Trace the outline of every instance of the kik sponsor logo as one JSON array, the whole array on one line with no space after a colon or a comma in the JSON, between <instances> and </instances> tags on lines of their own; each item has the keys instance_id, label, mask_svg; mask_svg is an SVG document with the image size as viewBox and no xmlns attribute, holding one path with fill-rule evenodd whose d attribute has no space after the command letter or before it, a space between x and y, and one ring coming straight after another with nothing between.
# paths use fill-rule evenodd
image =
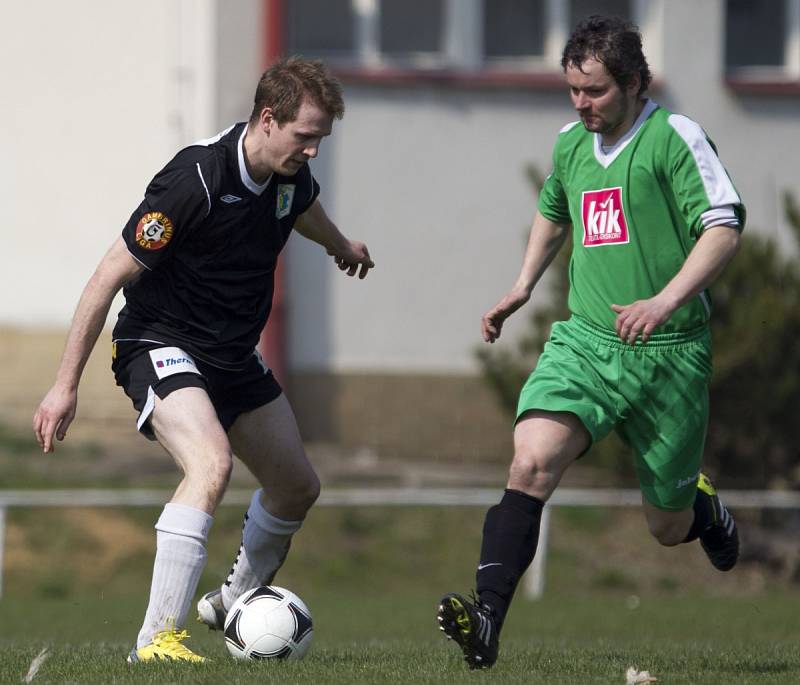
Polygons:
<instances>
[{"instance_id":1,"label":"kik sponsor logo","mask_svg":"<svg viewBox=\"0 0 800 685\"><path fill-rule=\"evenodd\" d=\"M582 217L584 233L583 244L586 248L603 245L624 244L629 242L628 229L622 202L621 187L616 187L593 191L585 191L582 196Z\"/></svg>"}]
</instances>

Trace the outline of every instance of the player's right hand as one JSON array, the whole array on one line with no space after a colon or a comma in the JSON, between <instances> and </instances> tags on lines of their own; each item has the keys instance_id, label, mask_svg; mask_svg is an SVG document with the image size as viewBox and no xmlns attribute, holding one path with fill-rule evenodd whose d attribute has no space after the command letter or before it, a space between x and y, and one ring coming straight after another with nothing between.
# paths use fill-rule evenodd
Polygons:
<instances>
[{"instance_id":1,"label":"player's right hand","mask_svg":"<svg viewBox=\"0 0 800 685\"><path fill-rule=\"evenodd\" d=\"M77 390L66 389L56 384L50 390L40 404L33 417L33 431L39 445L45 453L54 451L53 439L54 435L60 441L64 440L68 428L75 416L77 405Z\"/></svg>"},{"instance_id":2,"label":"player's right hand","mask_svg":"<svg viewBox=\"0 0 800 685\"><path fill-rule=\"evenodd\" d=\"M523 290L515 289L510 292L496 305L485 314L481 320L481 330L484 341L490 343L494 343L500 336L504 321L527 302L530 298L530 293Z\"/></svg>"},{"instance_id":3,"label":"player's right hand","mask_svg":"<svg viewBox=\"0 0 800 685\"><path fill-rule=\"evenodd\" d=\"M333 252L329 250L328 253L334 257L335 262L340 270L346 271L348 276L354 276L358 271L358 279L364 279L370 269L374 268L375 264L371 258L366 245L361 242L348 240L346 247L339 252Z\"/></svg>"}]
</instances>

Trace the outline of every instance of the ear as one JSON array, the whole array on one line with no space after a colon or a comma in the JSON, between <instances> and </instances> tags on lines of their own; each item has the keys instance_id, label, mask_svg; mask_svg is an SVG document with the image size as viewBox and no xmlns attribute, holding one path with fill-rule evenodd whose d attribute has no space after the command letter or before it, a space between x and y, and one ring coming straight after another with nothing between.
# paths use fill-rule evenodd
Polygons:
<instances>
[{"instance_id":1,"label":"ear","mask_svg":"<svg viewBox=\"0 0 800 685\"><path fill-rule=\"evenodd\" d=\"M628 93L634 96L638 96L641 85L641 76L638 72L633 75L627 89Z\"/></svg>"},{"instance_id":2,"label":"ear","mask_svg":"<svg viewBox=\"0 0 800 685\"><path fill-rule=\"evenodd\" d=\"M264 107L261 111L259 119L260 125L265 134L269 135L270 129L275 122L273 116L271 107Z\"/></svg>"}]
</instances>

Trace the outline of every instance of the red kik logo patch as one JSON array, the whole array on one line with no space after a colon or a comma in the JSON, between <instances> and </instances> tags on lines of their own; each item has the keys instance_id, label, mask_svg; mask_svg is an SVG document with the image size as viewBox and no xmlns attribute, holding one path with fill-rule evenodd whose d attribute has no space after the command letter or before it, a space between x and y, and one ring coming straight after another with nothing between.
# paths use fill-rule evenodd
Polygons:
<instances>
[{"instance_id":1,"label":"red kik logo patch","mask_svg":"<svg viewBox=\"0 0 800 685\"><path fill-rule=\"evenodd\" d=\"M583 242L584 247L614 244L624 244L629 242L628 230L622 203L621 186L594 191L585 191L582 196L582 217L584 233Z\"/></svg>"}]
</instances>

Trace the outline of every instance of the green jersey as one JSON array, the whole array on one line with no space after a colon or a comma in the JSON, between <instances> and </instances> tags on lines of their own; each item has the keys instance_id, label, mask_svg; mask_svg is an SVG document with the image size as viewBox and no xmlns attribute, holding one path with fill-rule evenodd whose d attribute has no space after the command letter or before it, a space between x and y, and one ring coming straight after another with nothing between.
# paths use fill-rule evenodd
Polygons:
<instances>
[{"instance_id":1,"label":"green jersey","mask_svg":"<svg viewBox=\"0 0 800 685\"><path fill-rule=\"evenodd\" d=\"M570 287L568 303L572 312L600 326L613 330L616 316L610 304L624 305L656 295L676 275L705 228L722 225L744 228L745 210L742 201L717 156L715 148L699 125L685 116L670 113L648 100L630 131L610 149L603 148L601 135L589 132L578 121L563 128L554 147L552 173L546 178L539 200L539 210L545 218L560 224L573 224L573 250L569 267ZM655 333L688 331L705 325L710 314L710 298L705 291L678 309Z\"/></svg>"}]
</instances>

